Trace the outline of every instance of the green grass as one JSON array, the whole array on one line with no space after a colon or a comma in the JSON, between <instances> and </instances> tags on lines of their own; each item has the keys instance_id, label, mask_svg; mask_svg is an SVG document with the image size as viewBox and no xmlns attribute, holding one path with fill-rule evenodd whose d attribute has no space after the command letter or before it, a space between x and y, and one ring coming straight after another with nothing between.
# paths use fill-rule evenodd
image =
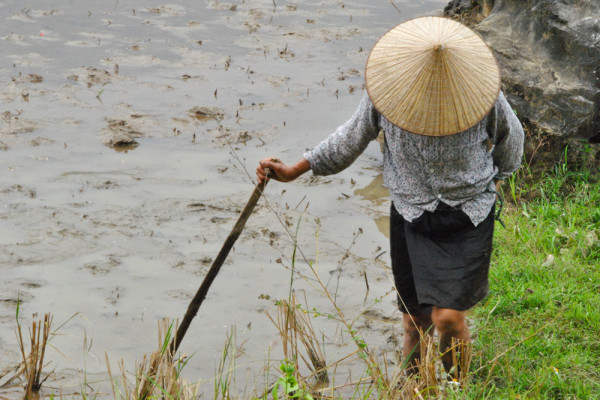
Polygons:
<instances>
[{"instance_id":1,"label":"green grass","mask_svg":"<svg viewBox=\"0 0 600 400\"><path fill-rule=\"evenodd\" d=\"M496 225L494 252L490 272L490 296L472 312L472 325L475 336L471 378L468 384L460 390L445 388L431 397L422 392L423 398L435 399L600 399L600 268L600 186L597 174L584 170L571 169L565 161L549 171L535 175L526 166L504 186L505 196L510 202L502 216L506 226ZM386 398L385 389L352 395L357 399ZM357 385L357 390L374 387ZM365 376L375 376L366 369Z\"/></svg>"},{"instance_id":2,"label":"green grass","mask_svg":"<svg viewBox=\"0 0 600 400\"><path fill-rule=\"evenodd\" d=\"M476 308L474 314L477 335L473 370L481 369L468 392L481 394L485 390L492 399L512 398L531 399L600 399L600 217L600 186L595 175L587 171L572 171L564 162L534 181L525 169L505 187L516 201L503 216L507 229L497 226L494 251L490 275L490 295L483 305ZM465 393L465 398L478 398L473 394ZM505 352L494 364L489 362Z\"/></svg>"}]
</instances>

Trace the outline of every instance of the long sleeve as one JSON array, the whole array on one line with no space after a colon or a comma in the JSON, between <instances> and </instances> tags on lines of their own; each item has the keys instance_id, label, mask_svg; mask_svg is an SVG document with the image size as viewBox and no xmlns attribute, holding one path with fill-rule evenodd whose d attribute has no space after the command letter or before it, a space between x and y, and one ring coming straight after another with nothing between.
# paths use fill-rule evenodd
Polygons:
<instances>
[{"instance_id":1,"label":"long sleeve","mask_svg":"<svg viewBox=\"0 0 600 400\"><path fill-rule=\"evenodd\" d=\"M333 133L319 144L312 150L305 153L304 158L310 163L311 169L315 175L328 175L337 173L343 170L352 164L357 157L363 152L371 141L377 138L379 131L379 115L366 93L361 100L357 109L351 118L341 126Z\"/></svg>"},{"instance_id":2,"label":"long sleeve","mask_svg":"<svg viewBox=\"0 0 600 400\"><path fill-rule=\"evenodd\" d=\"M497 179L507 179L521 164L523 152L524 132L521 124L502 92L501 92L494 107L488 116L488 121L487 125L489 134L491 135L494 146L492 153L493 160L498 169L496 176Z\"/></svg>"}]
</instances>

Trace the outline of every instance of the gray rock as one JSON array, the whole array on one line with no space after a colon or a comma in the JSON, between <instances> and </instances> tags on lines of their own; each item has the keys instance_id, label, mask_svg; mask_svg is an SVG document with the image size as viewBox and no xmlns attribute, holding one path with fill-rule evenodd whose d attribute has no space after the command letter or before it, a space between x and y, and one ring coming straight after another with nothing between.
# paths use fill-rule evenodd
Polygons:
<instances>
[{"instance_id":1,"label":"gray rock","mask_svg":"<svg viewBox=\"0 0 600 400\"><path fill-rule=\"evenodd\" d=\"M479 32L494 51L501 67L503 78L503 88L520 119L529 129L530 134L536 135L539 143L564 143L575 140L591 143L600 143L600 0L452 0L445 9L446 15L461 21Z\"/></svg>"}]
</instances>

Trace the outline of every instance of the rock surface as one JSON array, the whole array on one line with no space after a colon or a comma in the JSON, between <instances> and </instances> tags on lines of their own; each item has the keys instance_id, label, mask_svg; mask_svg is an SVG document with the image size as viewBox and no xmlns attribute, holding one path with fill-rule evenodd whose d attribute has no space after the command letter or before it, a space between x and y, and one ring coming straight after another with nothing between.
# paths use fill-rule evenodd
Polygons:
<instances>
[{"instance_id":1,"label":"rock surface","mask_svg":"<svg viewBox=\"0 0 600 400\"><path fill-rule=\"evenodd\" d=\"M472 27L481 34L496 54L502 70L504 90L522 122L529 128L530 133L536 136L535 143L529 140L529 153L541 143L564 143L575 140L586 143L600 143L600 0L452 0L445 9L445 14Z\"/></svg>"}]
</instances>

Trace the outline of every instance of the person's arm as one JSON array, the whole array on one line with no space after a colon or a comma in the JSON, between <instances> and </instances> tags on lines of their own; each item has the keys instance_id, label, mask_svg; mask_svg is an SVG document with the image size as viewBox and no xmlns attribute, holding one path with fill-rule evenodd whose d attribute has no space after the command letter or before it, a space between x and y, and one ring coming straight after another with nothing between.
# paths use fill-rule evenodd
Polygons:
<instances>
[{"instance_id":1,"label":"person's arm","mask_svg":"<svg viewBox=\"0 0 600 400\"><path fill-rule=\"evenodd\" d=\"M256 171L259 183L267 179L273 179L282 182L289 182L297 178L306 172L310 170L310 164L305 158L294 164L289 166L283 163L278 158L267 158L260 161ZM269 173L267 177L267 168Z\"/></svg>"},{"instance_id":2,"label":"person's arm","mask_svg":"<svg viewBox=\"0 0 600 400\"><path fill-rule=\"evenodd\" d=\"M376 138L379 132L379 115L365 93L352 117L332 134L312 150L305 153L302 160L292 165L286 165L276 158L268 158L261 160L256 171L259 182L269 178L284 182L290 182L311 169L315 175L325 175L337 173L349 166L364 150L370 142ZM270 171L270 176L266 176L267 167Z\"/></svg>"},{"instance_id":3,"label":"person's arm","mask_svg":"<svg viewBox=\"0 0 600 400\"><path fill-rule=\"evenodd\" d=\"M366 148L371 141L377 138L380 129L379 124L379 115L366 93L361 100L356 110L350 119L336 129L336 131L320 143L312 150L305 153L304 158L310 163L310 168L315 175L328 175L340 172L352 164L356 159Z\"/></svg>"},{"instance_id":4,"label":"person's arm","mask_svg":"<svg viewBox=\"0 0 600 400\"><path fill-rule=\"evenodd\" d=\"M501 92L490 116L491 120L490 133L493 139L494 145L492 152L494 164L499 168L495 178L500 181L509 177L516 171L521 164L523 154L524 132L521 124L502 92Z\"/></svg>"}]
</instances>

